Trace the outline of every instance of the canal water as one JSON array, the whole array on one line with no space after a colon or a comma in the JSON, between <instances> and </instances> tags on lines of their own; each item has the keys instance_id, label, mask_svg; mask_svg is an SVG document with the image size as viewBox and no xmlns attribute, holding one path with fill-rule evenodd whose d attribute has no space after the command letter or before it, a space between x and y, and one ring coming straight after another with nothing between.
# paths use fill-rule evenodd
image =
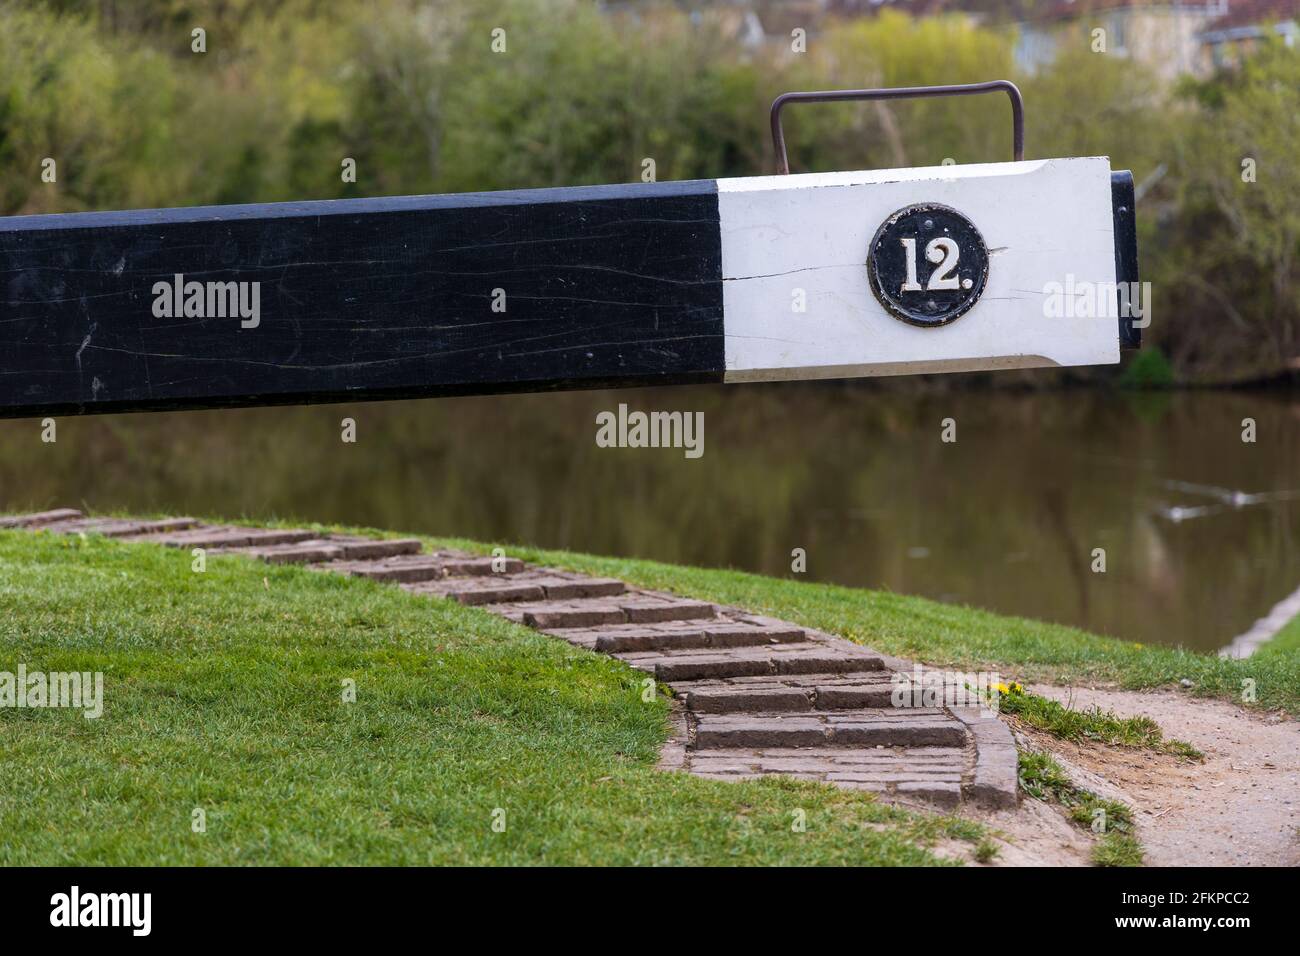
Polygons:
<instances>
[{"instance_id":1,"label":"canal water","mask_svg":"<svg viewBox=\"0 0 1300 956\"><path fill-rule=\"evenodd\" d=\"M865 382L626 390L348 405L59 419L56 443L43 444L38 421L0 422L0 510L61 506L330 521L790 575L793 548L805 549L808 579L890 590L1064 623L1133 640L1211 651L1223 646L1300 585L1300 394L1281 392L1122 393L1088 390L913 393ZM596 416L621 404L632 410L703 412L703 456L690 459L681 448L598 448ZM341 442L342 418L356 419L356 443ZM1254 419L1255 442L1243 442L1243 419ZM1105 572L1093 570L1103 549Z\"/></svg>"}]
</instances>

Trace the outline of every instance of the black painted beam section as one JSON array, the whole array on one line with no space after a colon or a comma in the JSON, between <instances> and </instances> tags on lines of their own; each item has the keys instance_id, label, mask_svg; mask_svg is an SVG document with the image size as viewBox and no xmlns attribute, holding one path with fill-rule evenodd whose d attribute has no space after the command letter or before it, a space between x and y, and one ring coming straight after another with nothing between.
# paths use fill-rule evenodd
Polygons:
<instances>
[{"instance_id":1,"label":"black painted beam section","mask_svg":"<svg viewBox=\"0 0 1300 956\"><path fill-rule=\"evenodd\" d=\"M1142 338L1141 326L1134 326L1134 316L1129 313L1128 303L1137 304L1132 295L1139 285L1139 275L1137 253L1135 188L1131 171L1124 170L1111 172L1112 207L1114 231L1116 284L1130 289L1127 299L1122 292L1118 302L1119 342L1122 350L1140 349ZM1140 303L1144 313L1150 307L1144 296Z\"/></svg>"},{"instance_id":2,"label":"black painted beam section","mask_svg":"<svg viewBox=\"0 0 1300 956\"><path fill-rule=\"evenodd\" d=\"M721 380L725 357L717 184L701 181L454 195L0 218L0 417L335 401Z\"/></svg>"}]
</instances>

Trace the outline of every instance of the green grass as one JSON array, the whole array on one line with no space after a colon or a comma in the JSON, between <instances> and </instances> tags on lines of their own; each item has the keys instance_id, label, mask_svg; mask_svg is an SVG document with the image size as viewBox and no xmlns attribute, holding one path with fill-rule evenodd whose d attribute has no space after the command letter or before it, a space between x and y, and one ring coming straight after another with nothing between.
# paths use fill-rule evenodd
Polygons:
<instances>
[{"instance_id":1,"label":"green grass","mask_svg":"<svg viewBox=\"0 0 1300 956\"><path fill-rule=\"evenodd\" d=\"M1300 618L1290 624L1278 638L1247 660L1230 660L1213 655L1123 641L1063 625L1016 617L911 596L720 569L695 568L637 559L598 556L512 544L445 537L421 536L432 546L464 549L486 554L499 545L511 556L582 572L617 577L635 584L759 611L846 637L887 654L965 670L1000 670L1004 678L1061 683L1106 682L1131 690L1179 685L1184 678L1194 682L1185 692L1267 709L1283 708L1300 714ZM400 531L289 522L244 522L396 537ZM1247 681L1253 681L1256 699L1246 704L1242 695ZM213 516L214 522L231 520Z\"/></svg>"},{"instance_id":2,"label":"green grass","mask_svg":"<svg viewBox=\"0 0 1300 956\"><path fill-rule=\"evenodd\" d=\"M986 837L978 841L974 851L974 858L977 862L985 864L990 863L996 859L999 853L999 846L990 838Z\"/></svg>"},{"instance_id":3,"label":"green grass","mask_svg":"<svg viewBox=\"0 0 1300 956\"><path fill-rule=\"evenodd\" d=\"M1289 622L1270 640L1257 649L1254 656L1266 658L1277 655L1300 656L1300 615Z\"/></svg>"},{"instance_id":4,"label":"green grass","mask_svg":"<svg viewBox=\"0 0 1300 956\"><path fill-rule=\"evenodd\" d=\"M1000 695L999 706L1001 712L1013 715L1024 723L1064 740L1077 742L1087 740L1111 746L1132 747L1170 754L1192 760L1202 760L1204 754L1186 742L1164 738L1162 730L1154 720L1145 716L1124 718L1098 708L1083 710L1071 709L1052 699L1022 691L1014 691Z\"/></svg>"},{"instance_id":5,"label":"green grass","mask_svg":"<svg viewBox=\"0 0 1300 956\"><path fill-rule=\"evenodd\" d=\"M1102 836L1094 846L1092 857L1093 863L1100 867L1137 867L1143 865L1144 855L1139 841L1131 834L1115 832L1109 832Z\"/></svg>"},{"instance_id":6,"label":"green grass","mask_svg":"<svg viewBox=\"0 0 1300 956\"><path fill-rule=\"evenodd\" d=\"M648 561L602 557L505 545L509 554L578 571L619 577L639 585L675 591L682 595L745 607L840 635L895 656L922 660L936 666L993 671L1024 681L1113 683L1130 690L1178 685L1185 677L1194 683L1185 693L1241 703L1246 680L1254 682L1256 699L1250 706L1300 713L1300 646L1239 661L1170 648L1146 646L1092 634L1076 628L1014 617L903 595L724 570L689 568ZM483 551L492 546L458 539L439 539L437 543Z\"/></svg>"},{"instance_id":7,"label":"green grass","mask_svg":"<svg viewBox=\"0 0 1300 956\"><path fill-rule=\"evenodd\" d=\"M1093 848L1092 860L1096 866L1139 866L1143 859L1142 850L1133 832L1131 809L1121 802L1105 799L1090 791L1075 786L1052 756L1044 751L1022 751L1019 756L1020 787L1030 796L1041 801L1056 803L1065 808L1071 821L1082 828L1093 830L1094 824L1100 817L1105 826Z\"/></svg>"},{"instance_id":8,"label":"green grass","mask_svg":"<svg viewBox=\"0 0 1300 956\"><path fill-rule=\"evenodd\" d=\"M566 863L929 864L942 862L925 848L942 839L963 839L987 857L986 831L974 822L889 809L862 795L782 778L726 785L653 769L666 729L666 701L641 702L641 676L618 662L574 649L473 608L418 598L380 584L211 556L206 574L192 574L187 553L145 545L0 531L0 669L103 670L106 714L93 722L74 712L0 709L0 742L15 772L0 777L0 863ZM1238 701L1244 679L1254 679L1260 706L1300 710L1300 648L1272 647L1245 662L1121 642L1069 628L898 595L740 573L507 546L510 555L761 611L851 638L889 654L1027 680L1110 681L1133 689L1193 680L1191 693ZM1110 725L1099 715L1044 708L1038 716L1055 729L1122 744L1159 739L1137 723ZM1133 854L1122 831L1113 830L1096 854L1118 861ZM429 538L431 544L488 552L493 544ZM207 833L190 832L191 812L200 806L207 812ZM357 681L357 703L342 703L340 681ZM790 831L794 809L807 812L807 833ZM506 810L506 832L492 832L492 810Z\"/></svg>"},{"instance_id":9,"label":"green grass","mask_svg":"<svg viewBox=\"0 0 1300 956\"><path fill-rule=\"evenodd\" d=\"M925 848L943 838L979 843L986 831L971 821L906 812L876 803L867 795L783 778L728 784L654 770L669 707L663 698L642 702L641 675L614 659L578 650L473 608L413 596L388 585L210 555L206 573L192 573L188 552L145 545L4 531L0 535L0 669L103 671L104 715L89 721L78 711L0 708L0 865L97 864L934 864L943 862ZM195 808L206 811L206 833L190 829ZM342 680L356 681L356 703L343 702ZM792 832L793 813L806 811L807 832ZM496 808L505 809L505 832L491 828Z\"/></svg>"}]
</instances>

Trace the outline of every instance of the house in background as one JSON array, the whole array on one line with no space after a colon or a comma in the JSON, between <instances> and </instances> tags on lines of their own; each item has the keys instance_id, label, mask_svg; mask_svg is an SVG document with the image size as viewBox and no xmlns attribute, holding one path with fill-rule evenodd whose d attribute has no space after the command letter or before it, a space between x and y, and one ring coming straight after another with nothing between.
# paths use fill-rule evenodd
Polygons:
<instances>
[{"instance_id":1,"label":"house in background","mask_svg":"<svg viewBox=\"0 0 1300 956\"><path fill-rule=\"evenodd\" d=\"M676 0L673 5L688 12L698 22L711 21L744 46L789 45L793 27L803 28L812 37L834 19L845 20L874 16L885 10L896 10L917 18L941 15L961 15L984 26L1012 28L1017 32L1015 57L1018 67L1031 73L1051 63L1067 44L1093 50L1095 30L1104 30L1105 53L1140 61L1169 83L1183 75L1207 76L1217 68L1233 66L1266 36L1276 34L1294 46L1300 33L1300 0L1010 0ZM607 0L602 6L611 12L638 14L663 5L661 0Z\"/></svg>"},{"instance_id":2,"label":"house in background","mask_svg":"<svg viewBox=\"0 0 1300 956\"><path fill-rule=\"evenodd\" d=\"M1017 65L1030 73L1051 62L1063 44L1076 44L1083 49L1095 49L1094 44L1102 41L1106 55L1125 57L1144 64L1167 82L1187 73L1202 74L1208 71L1209 61L1203 52L1202 33L1228 10L1228 0L1210 0L1204 3L1128 0L1054 0L1036 5L1017 21L1018 39L1015 53ZM1099 37L1094 31L1104 31Z\"/></svg>"},{"instance_id":3,"label":"house in background","mask_svg":"<svg viewBox=\"0 0 1300 956\"><path fill-rule=\"evenodd\" d=\"M1288 47L1300 47L1300 0L1231 0L1228 10L1224 15L1211 22L1201 36L1204 52L1211 66L1217 68L1234 66L1269 34L1280 36Z\"/></svg>"},{"instance_id":4,"label":"house in background","mask_svg":"<svg viewBox=\"0 0 1300 956\"><path fill-rule=\"evenodd\" d=\"M1300 13L1300 0L1210 0L1204 3L1151 0L1051 0L1047 5L1035 5L1016 20L1019 34L1016 50L1017 65L1031 72L1053 60L1062 43L1078 43L1091 50L1095 28L1105 30L1106 52L1143 63L1168 82L1182 75L1206 76L1218 68L1233 66L1264 37L1272 33L1283 37L1288 46L1295 44Z\"/></svg>"}]
</instances>

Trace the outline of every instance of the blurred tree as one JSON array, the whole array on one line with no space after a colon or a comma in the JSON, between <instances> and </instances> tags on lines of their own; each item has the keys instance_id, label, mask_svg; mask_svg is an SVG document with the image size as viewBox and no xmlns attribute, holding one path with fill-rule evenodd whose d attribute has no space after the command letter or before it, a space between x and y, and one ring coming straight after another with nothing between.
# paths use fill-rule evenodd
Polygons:
<instances>
[{"instance_id":1,"label":"blurred tree","mask_svg":"<svg viewBox=\"0 0 1300 956\"><path fill-rule=\"evenodd\" d=\"M1087 47L1071 46L1062 49L1050 68L1024 80L1021 85L1026 99L1027 124L1033 136L1027 136L1027 155L1049 157L1110 155L1114 168L1130 168L1138 181L1144 179L1161 163L1170 160L1170 124L1166 96L1153 73L1139 63L1124 58L1093 53Z\"/></svg>"},{"instance_id":2,"label":"blurred tree","mask_svg":"<svg viewBox=\"0 0 1300 956\"><path fill-rule=\"evenodd\" d=\"M446 96L448 123L443 145L443 183L450 189L551 185L635 180L642 176L643 159L654 159L657 179L677 179L756 171L745 161L762 151L762 104L756 96L756 71L713 29L693 27L687 19L671 9L650 10L635 23L604 16L589 4L567 0L512 0L477 8L453 54L452 69L459 80ZM492 51L491 30L505 30L506 52Z\"/></svg>"},{"instance_id":3,"label":"blurred tree","mask_svg":"<svg viewBox=\"0 0 1300 956\"><path fill-rule=\"evenodd\" d=\"M1011 158L1011 123L1007 98L999 94L969 98L882 102L862 106L843 104L817 107L823 113L838 112L837 119L798 120L814 131L816 142L801 142L801 152L809 158L808 168L861 168L939 165L947 157L959 163L1000 161ZM897 11L885 10L877 17L843 22L814 50L822 50L817 67L824 87L888 87L967 83L1012 76L1011 37L979 28L962 16L942 16L915 20Z\"/></svg>"},{"instance_id":4,"label":"blurred tree","mask_svg":"<svg viewBox=\"0 0 1300 956\"><path fill-rule=\"evenodd\" d=\"M1178 170L1176 202L1163 226L1162 259L1168 270L1166 284L1174 311L1184 325L1178 332L1174 356L1179 363L1208 378L1270 375L1284 368L1300 369L1300 184L1300 168L1294 159L1300 151L1300 57L1280 41L1265 43L1237 69L1221 73L1206 82L1188 84L1185 91L1193 111L1184 116L1176 142Z\"/></svg>"},{"instance_id":5,"label":"blurred tree","mask_svg":"<svg viewBox=\"0 0 1300 956\"><path fill-rule=\"evenodd\" d=\"M455 49L469 44L463 3L433 2L413 8L397 5L375 9L355 28L346 75L347 139L364 172L365 184L359 192L388 194L432 192L439 188L443 139L448 124L456 121L447 114L447 100L457 83L474 82L474 77L456 77Z\"/></svg>"},{"instance_id":6,"label":"blurred tree","mask_svg":"<svg viewBox=\"0 0 1300 956\"><path fill-rule=\"evenodd\" d=\"M105 48L89 25L76 19L55 18L6 6L0 8L0 169L0 213L11 214L156 204L173 195L184 176L166 168L174 146L173 121L176 110L176 85L166 62L150 50L117 51ZM42 162L47 158L54 160L55 183L42 181Z\"/></svg>"},{"instance_id":7,"label":"blurred tree","mask_svg":"<svg viewBox=\"0 0 1300 956\"><path fill-rule=\"evenodd\" d=\"M587 0L379 0L351 5L323 0L0 0L0 214L402 194L639 180L652 159L657 180L747 175L771 171L767 107L781 90L971 82L1000 77L1018 79L1026 96L1028 157L1109 154L1115 167L1132 169L1142 189L1139 222L1143 274L1156 283L1155 319L1148 340L1162 345L1177 370L1206 377L1266 373L1298 359L1300 332L1300 174L1292 160L1300 146L1300 56L1276 43L1177 99L1132 60L1065 49L1048 70L1017 78L1012 59L1013 34L956 15L912 19L896 10L830 22L801 55L781 43L754 49L734 34L734 18L694 14L667 0L606 9ZM796 171L998 161L1010 156L1010 125L1005 97L804 107L787 113L788 152ZM208 53L190 52L192 27L208 30ZM58 182L40 181L44 158L57 161ZM356 182L340 177L345 157L356 161ZM1242 181L1244 159L1253 160L1257 182Z\"/></svg>"}]
</instances>

